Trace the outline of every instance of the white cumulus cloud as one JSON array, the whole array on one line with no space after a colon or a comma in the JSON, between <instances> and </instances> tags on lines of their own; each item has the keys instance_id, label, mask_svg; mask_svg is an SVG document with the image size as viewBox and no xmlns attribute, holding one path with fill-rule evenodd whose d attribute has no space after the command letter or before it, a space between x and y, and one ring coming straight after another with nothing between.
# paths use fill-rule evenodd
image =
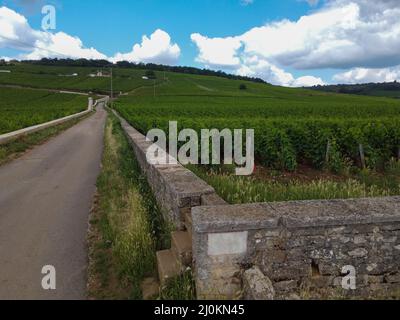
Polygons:
<instances>
[{"instance_id":1,"label":"white cumulus cloud","mask_svg":"<svg viewBox=\"0 0 400 320\"><path fill-rule=\"evenodd\" d=\"M287 68L301 70L322 69L326 68L349 69L357 68L378 69L392 67L400 64L400 0L383 0L379 1L361 0L326 0L322 8L302 17L295 21L284 19L253 28L245 33L224 38L209 38L205 35L196 34L192 35L192 40L198 46L199 54L197 60L208 66L227 66L242 74L254 75L276 84L287 84L296 85L305 83L316 84L321 84L321 79L307 75L298 79L290 80L291 75L283 70Z\"/></svg>"},{"instance_id":2,"label":"white cumulus cloud","mask_svg":"<svg viewBox=\"0 0 400 320\"><path fill-rule=\"evenodd\" d=\"M93 48L85 48L82 42L79 38L71 36L63 32L51 33L39 30L35 30L31 28L26 18L18 13L6 7L0 7L0 47L6 47L24 51L18 58L21 59L40 59L44 57L62 57L96 59L106 59L107 57Z\"/></svg>"},{"instance_id":3,"label":"white cumulus cloud","mask_svg":"<svg viewBox=\"0 0 400 320\"><path fill-rule=\"evenodd\" d=\"M25 17L6 7L0 7L0 47L9 47L17 49L25 49L23 50L31 49L33 44L41 37L41 33L32 29L29 25L27 20Z\"/></svg>"},{"instance_id":4,"label":"white cumulus cloud","mask_svg":"<svg viewBox=\"0 0 400 320\"><path fill-rule=\"evenodd\" d=\"M355 68L345 72L336 74L333 78L335 82L340 83L348 83L355 84L359 83L380 82L391 82L395 81L400 80L400 65L392 68L378 68L374 69L362 68Z\"/></svg>"},{"instance_id":5,"label":"white cumulus cloud","mask_svg":"<svg viewBox=\"0 0 400 320\"><path fill-rule=\"evenodd\" d=\"M108 57L94 48L89 48L85 47L81 39L60 31L55 33L48 32L31 28L26 18L13 10L4 6L0 8L0 48L12 48L23 52L16 57L18 59L29 59L34 60L44 58L75 58L98 59L107 59L114 62L124 60L132 62L156 63L165 64L176 64L180 55L180 49L178 45L171 42L171 37L165 31L158 29L149 37L143 36L141 44L135 44L130 53L118 53L112 57Z\"/></svg>"},{"instance_id":6,"label":"white cumulus cloud","mask_svg":"<svg viewBox=\"0 0 400 320\"><path fill-rule=\"evenodd\" d=\"M255 56L251 57L243 57L243 62L239 69L235 71L238 74L243 76L258 77L263 79L273 84L285 86L298 87L308 86L321 85L325 84L322 79L312 76L305 76L297 78L294 78L292 74L284 70L269 62L265 59L261 59Z\"/></svg>"},{"instance_id":7,"label":"white cumulus cloud","mask_svg":"<svg viewBox=\"0 0 400 320\"><path fill-rule=\"evenodd\" d=\"M208 67L215 68L226 68L230 69L239 67L241 62L237 55L237 51L241 48L242 44L240 39L232 37L222 38L209 38L202 35L198 33L191 34L191 39L197 46L199 50L199 54L196 60L202 63Z\"/></svg>"},{"instance_id":8,"label":"white cumulus cloud","mask_svg":"<svg viewBox=\"0 0 400 320\"><path fill-rule=\"evenodd\" d=\"M181 52L180 48L176 43L172 43L170 35L166 32L162 30L158 29L149 37L143 36L141 44L135 44L133 47L131 52L127 53L117 53L111 60L115 62L120 61L139 62L150 63L167 64L171 65L176 64L179 58Z\"/></svg>"},{"instance_id":9,"label":"white cumulus cloud","mask_svg":"<svg viewBox=\"0 0 400 320\"><path fill-rule=\"evenodd\" d=\"M325 84L323 80L320 78L312 76L303 76L294 80L291 86L296 87L307 87L319 85L323 85Z\"/></svg>"},{"instance_id":10,"label":"white cumulus cloud","mask_svg":"<svg viewBox=\"0 0 400 320\"><path fill-rule=\"evenodd\" d=\"M202 63L206 68L227 70L243 76L259 77L271 83L286 86L304 86L304 81L298 81L289 73L271 63L266 59L257 55L251 55L243 53L240 49L243 47L243 43L239 37L213 38L209 38L198 33L191 34L191 39L196 45L199 51L196 61ZM307 81L315 85L323 83L321 79L309 76Z\"/></svg>"},{"instance_id":11,"label":"white cumulus cloud","mask_svg":"<svg viewBox=\"0 0 400 320\"><path fill-rule=\"evenodd\" d=\"M35 42L36 48L31 52L23 55L23 59L35 60L47 57L60 57L95 59L107 59L107 56L101 53L94 48L84 48L82 41L78 37L74 37L63 32L58 32L54 34L44 32L42 36Z\"/></svg>"}]
</instances>

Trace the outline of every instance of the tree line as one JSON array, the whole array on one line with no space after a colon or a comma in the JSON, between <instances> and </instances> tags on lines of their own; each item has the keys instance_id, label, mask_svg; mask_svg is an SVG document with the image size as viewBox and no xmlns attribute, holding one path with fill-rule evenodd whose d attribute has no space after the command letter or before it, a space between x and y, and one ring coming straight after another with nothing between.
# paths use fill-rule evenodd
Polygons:
<instances>
[{"instance_id":1,"label":"tree line","mask_svg":"<svg viewBox=\"0 0 400 320\"><path fill-rule=\"evenodd\" d=\"M400 97L400 83L396 81L392 82L378 83L354 84L345 84L331 85L319 86L321 85L310 87L310 89L327 92L340 93L348 94L367 95L377 95L384 96L385 92L391 96L396 96L396 92L398 92L398 97Z\"/></svg>"},{"instance_id":2,"label":"tree line","mask_svg":"<svg viewBox=\"0 0 400 320\"><path fill-rule=\"evenodd\" d=\"M249 81L259 83L267 83L260 78L242 76L231 74L221 71L215 71L207 69L202 69L194 67L182 66L172 66L150 63L134 63L126 61L121 61L114 64L106 60L71 59L60 59L56 58L52 59L46 58L39 60L33 60L23 61L23 62L37 65L54 66L62 66L85 67L105 68L110 67L138 69L143 69L155 71L181 73L199 75L215 76L234 80Z\"/></svg>"}]
</instances>

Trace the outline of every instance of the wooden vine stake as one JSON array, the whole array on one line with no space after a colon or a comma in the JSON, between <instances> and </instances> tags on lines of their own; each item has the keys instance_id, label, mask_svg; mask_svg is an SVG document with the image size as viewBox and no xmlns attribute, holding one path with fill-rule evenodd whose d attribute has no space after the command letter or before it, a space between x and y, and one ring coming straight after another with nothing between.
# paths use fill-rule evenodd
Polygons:
<instances>
[{"instance_id":1,"label":"wooden vine stake","mask_svg":"<svg viewBox=\"0 0 400 320\"><path fill-rule=\"evenodd\" d=\"M327 145L326 151L325 164L328 165L330 160L330 156L331 144L330 140L328 140Z\"/></svg>"},{"instance_id":2,"label":"wooden vine stake","mask_svg":"<svg viewBox=\"0 0 400 320\"><path fill-rule=\"evenodd\" d=\"M360 142L359 147L359 151L361 163L362 168L364 169L366 168L365 155L363 146Z\"/></svg>"}]
</instances>

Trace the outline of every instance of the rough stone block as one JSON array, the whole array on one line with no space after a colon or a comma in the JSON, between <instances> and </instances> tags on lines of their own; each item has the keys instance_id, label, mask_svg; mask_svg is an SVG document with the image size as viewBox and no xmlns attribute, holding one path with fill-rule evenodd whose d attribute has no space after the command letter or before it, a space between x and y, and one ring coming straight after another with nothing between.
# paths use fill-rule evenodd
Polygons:
<instances>
[{"instance_id":1,"label":"rough stone block","mask_svg":"<svg viewBox=\"0 0 400 320\"><path fill-rule=\"evenodd\" d=\"M348 254L352 257L355 258L362 258L367 256L368 255L368 251L364 248L358 248L354 250L349 252Z\"/></svg>"},{"instance_id":2,"label":"rough stone block","mask_svg":"<svg viewBox=\"0 0 400 320\"><path fill-rule=\"evenodd\" d=\"M275 291L272 283L270 279L264 275L258 267L254 267L245 271L243 277L243 282L244 300L274 300L275 296Z\"/></svg>"},{"instance_id":3,"label":"rough stone block","mask_svg":"<svg viewBox=\"0 0 400 320\"><path fill-rule=\"evenodd\" d=\"M326 288L332 285L333 285L334 279L336 277L330 276L315 276L317 277L313 277L308 280L308 284L309 284L311 288Z\"/></svg>"},{"instance_id":4,"label":"rough stone block","mask_svg":"<svg viewBox=\"0 0 400 320\"><path fill-rule=\"evenodd\" d=\"M180 263L185 266L191 266L192 260L192 240L189 233L187 232L182 231L172 232L172 240L171 238L172 245L172 249L174 252Z\"/></svg>"},{"instance_id":5,"label":"rough stone block","mask_svg":"<svg viewBox=\"0 0 400 320\"><path fill-rule=\"evenodd\" d=\"M285 281L282 281L274 283L274 287L277 291L282 292L290 292L298 288L298 282L295 280L289 280Z\"/></svg>"},{"instance_id":6,"label":"rough stone block","mask_svg":"<svg viewBox=\"0 0 400 320\"><path fill-rule=\"evenodd\" d=\"M400 283L400 273L392 275L386 275L385 277L385 281L388 283ZM400 287L399 288L400 290Z\"/></svg>"}]
</instances>

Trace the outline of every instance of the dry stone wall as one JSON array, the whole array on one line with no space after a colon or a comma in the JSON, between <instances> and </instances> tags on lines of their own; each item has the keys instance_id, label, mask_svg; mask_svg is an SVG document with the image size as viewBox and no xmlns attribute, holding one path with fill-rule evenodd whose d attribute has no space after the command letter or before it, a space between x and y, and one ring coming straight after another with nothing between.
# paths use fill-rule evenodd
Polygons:
<instances>
[{"instance_id":1,"label":"dry stone wall","mask_svg":"<svg viewBox=\"0 0 400 320\"><path fill-rule=\"evenodd\" d=\"M219 198L216 194L214 189L190 171L179 164L175 165L156 165L150 164L147 160L146 154L148 149L153 143L146 140L145 136L131 126L127 121L122 118L114 111L119 118L122 126L130 142L139 163L146 176L166 220L170 222L176 229L182 229L184 217L185 213L190 212L191 208L202 204L202 198L207 199Z\"/></svg>"},{"instance_id":2,"label":"dry stone wall","mask_svg":"<svg viewBox=\"0 0 400 320\"><path fill-rule=\"evenodd\" d=\"M232 206L216 206L200 207L192 209L194 247L193 252L196 263L196 278L199 297L205 299L214 298L221 299L230 298L260 296L257 292L249 292L250 282L243 283L243 273L254 267L272 282L274 294L278 298L318 298L351 296L363 298L396 295L400 289L400 198L396 197L368 199L320 201L306 201L256 204ZM356 290L346 290L341 286L345 275L341 272L345 266L354 267L355 272Z\"/></svg>"}]
</instances>

